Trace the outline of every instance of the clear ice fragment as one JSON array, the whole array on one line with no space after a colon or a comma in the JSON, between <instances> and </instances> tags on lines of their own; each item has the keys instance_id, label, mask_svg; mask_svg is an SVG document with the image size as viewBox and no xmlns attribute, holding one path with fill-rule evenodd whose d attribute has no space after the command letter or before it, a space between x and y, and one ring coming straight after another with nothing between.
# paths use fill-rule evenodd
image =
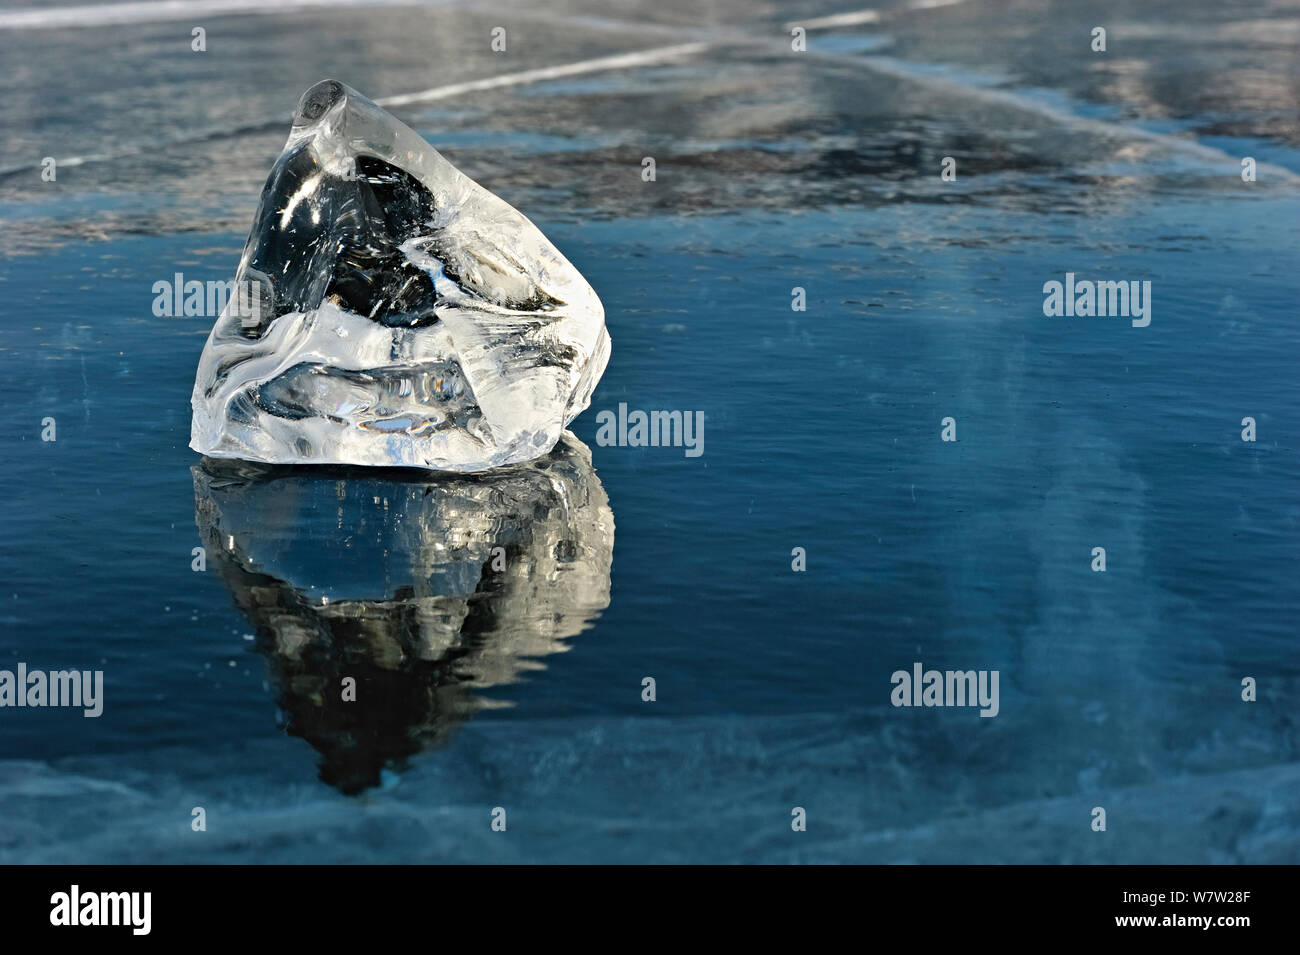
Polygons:
<instances>
[{"instance_id":1,"label":"clear ice fragment","mask_svg":"<svg viewBox=\"0 0 1300 955\"><path fill-rule=\"evenodd\" d=\"M298 105L287 144L268 178L236 276L236 291L215 323L200 359L192 400L191 448L206 455L267 463L406 466L468 473L531 460L551 450L572 419L587 407L611 351L602 306L591 286L525 216L459 172L422 138L371 101L335 80L325 80L306 91Z\"/></svg>"}]
</instances>

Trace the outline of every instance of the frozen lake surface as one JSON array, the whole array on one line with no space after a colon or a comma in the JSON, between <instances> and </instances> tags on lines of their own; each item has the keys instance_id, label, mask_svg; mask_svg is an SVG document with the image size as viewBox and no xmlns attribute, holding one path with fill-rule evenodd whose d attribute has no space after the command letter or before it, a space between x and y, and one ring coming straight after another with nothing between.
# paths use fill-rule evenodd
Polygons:
<instances>
[{"instance_id":1,"label":"frozen lake surface","mask_svg":"<svg viewBox=\"0 0 1300 955\"><path fill-rule=\"evenodd\" d=\"M804 3L594 3L405 4L319 3L268 12L200 0L172 5L19 3L0 11L0 396L6 505L0 512L0 667L103 669L105 711L0 708L0 862L1300 862L1297 621L1300 617L1300 269L1300 2L1112 2ZM188 446L194 370L213 316L156 316L156 281L228 281L300 92L329 75L384 103L463 170L531 218L601 294L614 346L610 367L573 431L582 444L547 474L458 483L390 473L208 474ZM924 667L1000 672L1000 710L891 707L892 672ZM596 413L619 407L704 412L703 453L598 444ZM1150 319L1044 316L1044 284L1066 277L1151 283ZM478 528L470 546L507 534L529 573L505 581L439 550ZM340 704L331 688L356 677L359 702ZM806 24L807 51L791 50L792 24ZM807 832L791 831L791 808L807 809ZM507 809L507 832L490 830L492 808ZM207 810L207 832L190 831L194 806ZM1091 831L1094 806L1107 809L1107 832Z\"/></svg>"}]
</instances>

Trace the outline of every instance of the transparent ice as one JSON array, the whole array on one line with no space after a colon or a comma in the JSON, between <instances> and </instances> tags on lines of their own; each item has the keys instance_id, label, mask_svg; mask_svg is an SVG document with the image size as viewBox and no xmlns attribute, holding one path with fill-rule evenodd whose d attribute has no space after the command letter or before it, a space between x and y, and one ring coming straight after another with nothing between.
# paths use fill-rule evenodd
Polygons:
<instances>
[{"instance_id":1,"label":"transparent ice","mask_svg":"<svg viewBox=\"0 0 1300 955\"><path fill-rule=\"evenodd\" d=\"M311 87L299 102L288 141L268 178L236 276L236 290L213 328L201 357L192 398L191 448L206 455L270 463L317 463L420 467L466 473L531 460L551 450L571 420L587 407L611 351L602 306L591 286L525 216L459 172L422 138L371 101L334 80Z\"/></svg>"}]
</instances>

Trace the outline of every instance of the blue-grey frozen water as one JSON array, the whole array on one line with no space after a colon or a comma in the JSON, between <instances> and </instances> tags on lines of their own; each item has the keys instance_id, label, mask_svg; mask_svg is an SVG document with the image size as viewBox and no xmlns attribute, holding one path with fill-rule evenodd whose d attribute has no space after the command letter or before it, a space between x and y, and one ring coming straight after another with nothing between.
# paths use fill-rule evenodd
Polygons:
<instances>
[{"instance_id":1,"label":"blue-grey frozen water","mask_svg":"<svg viewBox=\"0 0 1300 955\"><path fill-rule=\"evenodd\" d=\"M0 512L0 666L103 668L105 712L0 709L0 861L557 861L1300 862L1297 621L1300 617L1300 377L1297 372L1300 4L1189 2L882 4L874 21L809 30L809 52L792 53L786 25L867 5L662 2L613 14L579 0L531 5L346 6L206 19L208 52L190 52L191 21L107 3L80 28L35 3L1 12L0 380L5 506ZM157 317L156 281L229 279L296 96L328 74L376 98L426 94L391 108L468 174L530 217L599 292L617 349L587 413L572 426L593 464L539 486L447 486L408 474L286 473L215 491L188 447L190 385L212 317ZM891 672L924 665L1001 671L1000 713L890 707ZM1044 317L1042 285L1065 275L1152 281L1152 321ZM629 407L704 411L704 452L599 445L595 411ZM437 543L482 544L462 529L510 526L516 549L550 568L509 592L434 553ZM563 530L568 487L610 502L613 564ZM392 705L372 720L330 713L322 688L351 668ZM230 520L229 494L249 494L230 561L191 571L192 551ZM453 658L419 658L413 633L461 633ZM330 768L337 752L378 755L347 785ZM665 48L622 66L544 73L546 68ZM516 78L477 92L453 86L500 75ZM1108 53L1088 49L1096 24L1108 26ZM60 158L56 183L40 181L43 156ZM1258 182L1241 181L1240 157L1259 160ZM507 53L489 49L495 25L508 27ZM942 157L957 158L957 182L939 180ZM192 807L207 809L208 832L190 831ZM1106 547L1107 573L1090 571L1092 547ZM791 572L791 548L807 548L807 572ZM1089 829L1093 806L1107 808L1107 832ZM808 809L808 831L791 831L793 806ZM958 442L938 440L945 416L957 420ZM508 810L506 833L489 829L494 806ZM1258 702L1240 700L1245 676L1258 680ZM641 181L642 157L656 157L657 181ZM807 312L790 310L794 286L806 288Z\"/></svg>"}]
</instances>

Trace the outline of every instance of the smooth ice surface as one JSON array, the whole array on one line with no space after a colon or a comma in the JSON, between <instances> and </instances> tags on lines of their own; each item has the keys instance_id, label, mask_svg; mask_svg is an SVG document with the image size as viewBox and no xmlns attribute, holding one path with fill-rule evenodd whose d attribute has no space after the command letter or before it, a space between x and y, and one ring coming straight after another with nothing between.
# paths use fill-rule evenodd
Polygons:
<instances>
[{"instance_id":1,"label":"smooth ice surface","mask_svg":"<svg viewBox=\"0 0 1300 955\"><path fill-rule=\"evenodd\" d=\"M470 472L530 460L550 450L568 424L586 407L609 358L610 343L599 298L579 273L522 214L460 173L421 137L369 100L335 80L325 80L303 93L287 144L267 180L227 306L216 321L199 363L192 399L191 448L207 455L269 463L324 463L417 467Z\"/></svg>"},{"instance_id":2,"label":"smooth ice surface","mask_svg":"<svg viewBox=\"0 0 1300 955\"><path fill-rule=\"evenodd\" d=\"M294 694L360 660L388 661L404 558L380 565L382 514L456 516L401 495L384 469L307 469L211 493L236 550L273 576L267 598L304 600L274 622L285 631L347 601L356 642L311 640L292 670L214 550L201 574L188 398L211 319L151 316L151 284L160 278L230 279L289 118L283 92L334 74L373 94L406 94L706 38L698 0L621 4L452 3L221 18L221 63L177 52L177 22L67 31L1 31L0 162L26 171L0 180L0 372L8 506L0 511L0 666L103 667L104 715L27 708L0 713L0 862L908 862L1300 862L1299 594L1300 376L1296 376L1300 192L1277 172L1243 183L1238 159L1249 154L1300 173L1300 101L1280 58L1294 50L1294 0L1232 5L1203 0L1108 4L1125 25L1107 57L1088 49L1093 4L980 0L923 10L892 2L859 30L810 30L808 52L792 54L785 22L869 7L859 0L718 1L706 13L747 41L650 68L593 72L391 107L461 169L530 214L600 292L621 351L596 388L591 408L703 409L707 452L597 445L594 413L576 419L618 524L608 607L581 634L475 695L511 706L477 711L440 745L394 761L356 797L322 780L326 720L298 736L307 710ZM1156 280L1152 325L1044 318L1042 284L1065 274ZM1002 671L1001 713L891 707L890 672L912 663ZM393 721L358 723L354 745L388 757L410 726L424 733L424 683L397 671L388 684ZM1140 123L1232 151L1218 166L1126 131ZM59 168L58 183L40 182L37 159L90 150L116 158ZM1110 132L1015 105L1049 96L1059 109L1117 120ZM844 52L857 39L887 49L895 74L877 73L877 54ZM151 88L123 51L154 53ZM486 39L508 22L510 53L493 54ZM487 657L468 654L459 667L488 680ZM1108 548L1108 573L1088 569L1093 544ZM485 503L465 508L463 527L483 529ZM789 310L793 285L808 289L808 313ZM960 155L956 183L938 178L946 155ZM58 441L39 441L41 416L57 418ZM1260 441L1242 442L1239 420L1259 419ZM507 834L487 825L497 805L510 808ZM958 419L958 443L938 440L945 415ZM189 809L207 808L208 832L191 832ZM1240 700L1244 675L1259 679L1258 702ZM659 161L656 184L637 175L646 154ZM791 806L808 809L808 831L791 831ZM793 546L807 547L808 572L791 572ZM1088 827L1096 805L1108 808L1108 833ZM658 679L658 702L641 701L642 677ZM498 481L497 471L424 482ZM511 626L542 626L544 617L510 613Z\"/></svg>"}]
</instances>

